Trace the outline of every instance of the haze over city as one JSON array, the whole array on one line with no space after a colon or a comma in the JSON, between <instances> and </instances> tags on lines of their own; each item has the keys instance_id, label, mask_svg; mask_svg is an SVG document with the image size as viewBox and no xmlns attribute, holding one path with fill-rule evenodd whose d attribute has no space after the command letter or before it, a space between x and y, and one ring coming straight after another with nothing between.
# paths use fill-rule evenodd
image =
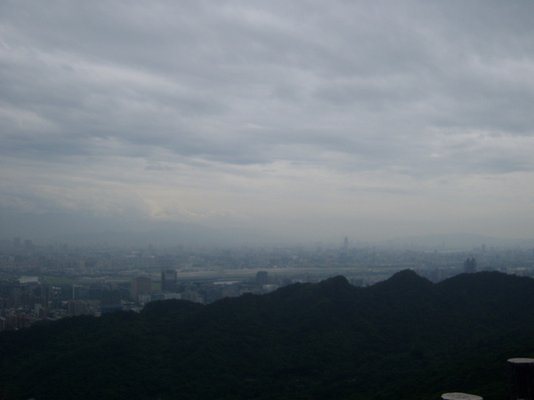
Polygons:
<instances>
[{"instance_id":1,"label":"haze over city","mask_svg":"<svg viewBox=\"0 0 534 400\"><path fill-rule=\"evenodd\" d=\"M185 241L228 244L325 241L340 243L345 235L356 241L375 241L406 237L477 238L481 235L505 240L534 239L534 3L523 1L402 1L345 2L152 1L148 2L104 1L78 2L0 1L0 238L22 236L37 240L106 240L105 232L140 241Z\"/></svg>"}]
</instances>

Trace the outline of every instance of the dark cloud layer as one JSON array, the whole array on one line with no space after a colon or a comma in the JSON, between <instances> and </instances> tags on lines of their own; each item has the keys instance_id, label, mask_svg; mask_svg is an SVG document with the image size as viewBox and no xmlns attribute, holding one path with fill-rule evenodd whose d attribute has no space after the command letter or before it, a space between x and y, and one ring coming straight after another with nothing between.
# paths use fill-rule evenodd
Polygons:
<instances>
[{"instance_id":1,"label":"dark cloud layer","mask_svg":"<svg viewBox=\"0 0 534 400\"><path fill-rule=\"evenodd\" d=\"M46 1L0 1L0 154L6 186L32 197L33 208L50 201L58 208L87 209L82 197L102 190L103 185L117 185L105 193L139 213L163 218L205 215L238 215L252 225L265 217L258 209L266 193L279 200L278 217L298 211L302 220L317 214L360 216L349 207L345 188L360 184L356 192L376 196L386 193L393 205L396 193L413 193L416 201L431 204L440 194L433 181L446 180L451 191L461 191L468 183L481 198L488 195L486 183L491 176L523 200L522 213L532 206L532 193L526 189L534 176L534 112L534 4L527 1L406 1L258 2L156 1L143 3L126 1ZM304 193L322 198L327 208L300 209L291 188L295 178ZM362 211L377 217L390 205L363 199ZM0 205L13 206L13 193L0 188ZM502 215L504 203L486 204L486 215ZM458 214L468 213L469 208L457 198ZM242 191L252 192L250 199L231 197ZM428 208L429 219L440 221ZM326 199L323 185L332 192ZM469 229L482 229L475 221ZM534 234L524 228L520 234Z\"/></svg>"}]
</instances>

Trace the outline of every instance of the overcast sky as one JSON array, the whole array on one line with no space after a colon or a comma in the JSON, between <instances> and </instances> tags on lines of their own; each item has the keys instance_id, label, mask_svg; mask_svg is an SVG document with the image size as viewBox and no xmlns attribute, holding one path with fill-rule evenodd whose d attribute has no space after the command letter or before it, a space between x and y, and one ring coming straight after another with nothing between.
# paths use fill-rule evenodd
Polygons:
<instances>
[{"instance_id":1,"label":"overcast sky","mask_svg":"<svg viewBox=\"0 0 534 400\"><path fill-rule=\"evenodd\" d=\"M0 0L0 212L2 236L42 234L54 235L103 230L132 231L173 226L209 232L222 240L258 238L299 241L373 240L401 236L472 233L503 237L534 237L534 1L198 1L53 1Z\"/></svg>"}]
</instances>

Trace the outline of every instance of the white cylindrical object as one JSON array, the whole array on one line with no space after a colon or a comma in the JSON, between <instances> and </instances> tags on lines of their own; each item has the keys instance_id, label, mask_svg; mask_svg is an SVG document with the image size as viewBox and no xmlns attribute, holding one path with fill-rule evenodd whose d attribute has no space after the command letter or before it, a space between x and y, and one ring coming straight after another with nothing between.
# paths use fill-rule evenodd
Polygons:
<instances>
[{"instance_id":1,"label":"white cylindrical object","mask_svg":"<svg viewBox=\"0 0 534 400\"><path fill-rule=\"evenodd\" d=\"M445 393L441 395L441 399L444 400L483 400L483 398L479 396L465 393L457 392L452 392L448 393Z\"/></svg>"}]
</instances>

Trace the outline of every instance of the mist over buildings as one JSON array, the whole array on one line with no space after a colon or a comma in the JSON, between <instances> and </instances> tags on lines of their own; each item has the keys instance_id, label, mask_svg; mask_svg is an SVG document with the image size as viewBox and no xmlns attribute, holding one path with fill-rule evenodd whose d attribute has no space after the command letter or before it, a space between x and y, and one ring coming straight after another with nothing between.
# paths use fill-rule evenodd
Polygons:
<instances>
[{"instance_id":1,"label":"mist over buildings","mask_svg":"<svg viewBox=\"0 0 534 400\"><path fill-rule=\"evenodd\" d=\"M528 2L462 1L284 2L254 3L242 1L209 2L197 1L134 3L121 2L1 1L0 12L0 237L24 236L41 240L93 240L106 233L132 240L204 241L215 244L338 241L345 236L361 241L376 241L407 237L488 237L509 240L534 237L534 26L534 4Z\"/></svg>"}]
</instances>

